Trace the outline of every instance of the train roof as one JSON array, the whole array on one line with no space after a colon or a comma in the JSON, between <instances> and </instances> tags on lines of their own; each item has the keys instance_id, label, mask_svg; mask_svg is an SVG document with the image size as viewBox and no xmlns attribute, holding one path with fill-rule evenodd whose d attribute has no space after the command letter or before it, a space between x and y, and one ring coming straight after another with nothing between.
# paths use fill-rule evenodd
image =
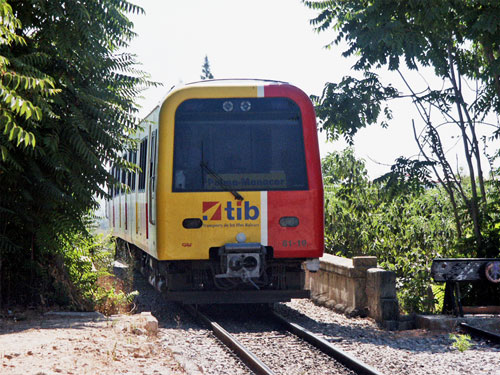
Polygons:
<instances>
[{"instance_id":1,"label":"train roof","mask_svg":"<svg viewBox=\"0 0 500 375\"><path fill-rule=\"evenodd\" d=\"M155 110L159 108L168 96L174 92L188 87L204 87L243 86L252 86L279 85L293 85L288 82L276 80L269 79L253 78L227 78L222 79L210 79L190 82L172 86L168 91L162 98L158 104L144 117L142 121L149 117Z\"/></svg>"},{"instance_id":2,"label":"train roof","mask_svg":"<svg viewBox=\"0 0 500 375\"><path fill-rule=\"evenodd\" d=\"M230 78L226 79L218 79L202 80L184 84L184 86L194 86L192 85L201 86L220 86L247 85L251 86L254 85L277 84L289 84L288 82L276 80L267 79L245 78Z\"/></svg>"}]
</instances>

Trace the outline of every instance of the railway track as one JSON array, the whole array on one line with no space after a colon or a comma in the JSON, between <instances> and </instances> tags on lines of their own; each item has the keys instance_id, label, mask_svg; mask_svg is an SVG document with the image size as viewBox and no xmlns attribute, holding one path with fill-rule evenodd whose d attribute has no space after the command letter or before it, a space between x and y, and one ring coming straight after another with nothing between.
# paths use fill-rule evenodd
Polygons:
<instances>
[{"instance_id":1,"label":"railway track","mask_svg":"<svg viewBox=\"0 0 500 375\"><path fill-rule=\"evenodd\" d=\"M500 344L500 334L483 329L470 325L466 323L460 323L460 328L464 331L476 337L488 340L493 343L498 344Z\"/></svg>"},{"instance_id":2,"label":"railway track","mask_svg":"<svg viewBox=\"0 0 500 375\"><path fill-rule=\"evenodd\" d=\"M253 373L267 375L301 373L355 374L372 375L382 375L382 373L372 367L365 364L358 359L337 348L329 342L317 336L295 323L289 321L279 314L273 311L257 316L253 315L253 319L244 316L232 321L227 316L214 319L205 312L194 306L190 305L186 307L190 313L211 329L215 336L235 354ZM284 357L288 363L282 362ZM327 368L327 372L319 368ZM225 320L224 324L217 322Z\"/></svg>"}]
</instances>

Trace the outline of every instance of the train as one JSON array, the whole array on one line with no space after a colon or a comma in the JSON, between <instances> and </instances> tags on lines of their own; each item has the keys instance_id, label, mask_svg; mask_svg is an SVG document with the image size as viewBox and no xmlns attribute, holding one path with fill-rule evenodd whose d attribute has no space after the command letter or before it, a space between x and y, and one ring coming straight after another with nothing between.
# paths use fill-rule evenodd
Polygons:
<instances>
[{"instance_id":1,"label":"train","mask_svg":"<svg viewBox=\"0 0 500 375\"><path fill-rule=\"evenodd\" d=\"M279 81L238 79L234 80L208 80L187 84L171 90L164 99L142 122L137 135L137 149L129 151L122 156L139 167L136 173L115 166L110 170L118 184L111 188L107 205L109 224L116 239L118 250L127 252L135 257L150 283L170 300L199 304L214 303L270 303L309 297L309 291L304 288L306 270L317 271L324 247L323 187L314 107L306 94L295 86Z\"/></svg>"}]
</instances>

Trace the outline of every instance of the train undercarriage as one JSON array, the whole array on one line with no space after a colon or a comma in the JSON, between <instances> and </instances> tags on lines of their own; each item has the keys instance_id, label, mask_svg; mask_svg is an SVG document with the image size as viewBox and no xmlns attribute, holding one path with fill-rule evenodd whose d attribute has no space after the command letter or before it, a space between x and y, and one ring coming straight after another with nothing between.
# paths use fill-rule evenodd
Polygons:
<instances>
[{"instance_id":1,"label":"train undercarriage","mask_svg":"<svg viewBox=\"0 0 500 375\"><path fill-rule=\"evenodd\" d=\"M274 258L272 248L262 246L256 243L243 243L227 244L218 248L211 248L209 252L210 256L208 260L193 260L159 261L134 245L117 238L117 257L123 259L132 259L135 265L154 287L168 299L190 304L251 303L269 303L289 301L293 298L308 298L310 294L308 290L304 290L305 278L305 272L303 266L304 259L280 259Z\"/></svg>"}]
</instances>

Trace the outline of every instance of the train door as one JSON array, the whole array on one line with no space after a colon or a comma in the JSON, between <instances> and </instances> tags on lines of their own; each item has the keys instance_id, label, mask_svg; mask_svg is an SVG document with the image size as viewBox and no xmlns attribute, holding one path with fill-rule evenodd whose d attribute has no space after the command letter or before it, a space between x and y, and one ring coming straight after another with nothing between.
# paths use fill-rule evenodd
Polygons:
<instances>
[{"instance_id":1,"label":"train door","mask_svg":"<svg viewBox=\"0 0 500 375\"><path fill-rule=\"evenodd\" d=\"M115 186L111 185L108 188L109 200L106 201L107 215L109 228L113 228L115 224L114 221L114 208L113 210L115 194L114 193L114 187ZM115 167L112 167L111 172L111 173L114 178L115 174Z\"/></svg>"},{"instance_id":2,"label":"train door","mask_svg":"<svg viewBox=\"0 0 500 375\"><path fill-rule=\"evenodd\" d=\"M117 194L116 199L116 209L117 213L116 222L116 232L121 235L122 217L122 207L121 188L119 184L116 189L117 189L116 194ZM117 181L120 185L121 183L121 171L119 167L117 167Z\"/></svg>"},{"instance_id":3,"label":"train door","mask_svg":"<svg viewBox=\"0 0 500 375\"><path fill-rule=\"evenodd\" d=\"M139 165L140 169L138 178L137 203L138 241L137 242L144 250L147 246L147 241L149 236L148 229L148 210L147 203L145 198L146 194L146 176L147 158L148 138L144 137L141 141L139 149Z\"/></svg>"},{"instance_id":4,"label":"train door","mask_svg":"<svg viewBox=\"0 0 500 375\"><path fill-rule=\"evenodd\" d=\"M157 143L157 131L156 129L152 131L151 137L151 141L149 171L149 198L150 214L149 220L150 224L155 225L156 217L156 171L156 165Z\"/></svg>"},{"instance_id":5,"label":"train door","mask_svg":"<svg viewBox=\"0 0 500 375\"><path fill-rule=\"evenodd\" d=\"M126 185L126 170L122 169L120 169L120 174L122 187L120 189L120 231L122 236L126 236L126 227L127 213L126 211L127 207L126 200L127 198L126 194L126 190L124 189L124 185ZM121 156L126 159L126 154Z\"/></svg>"},{"instance_id":6,"label":"train door","mask_svg":"<svg viewBox=\"0 0 500 375\"><path fill-rule=\"evenodd\" d=\"M131 173L131 181L130 188L131 192L130 207L130 214L129 219L131 243L135 243L137 236L138 232L137 213L137 207L138 209L137 200L137 195L136 184L137 174L135 171ZM130 160L133 164L137 164L137 150L130 151Z\"/></svg>"},{"instance_id":7,"label":"train door","mask_svg":"<svg viewBox=\"0 0 500 375\"><path fill-rule=\"evenodd\" d=\"M125 223L126 239L128 242L132 242L132 224L131 226L133 213L132 200L132 173L129 169L126 172L126 182L127 188L125 198L126 196L125 207ZM125 156L127 161L132 163L132 151L128 151Z\"/></svg>"},{"instance_id":8,"label":"train door","mask_svg":"<svg viewBox=\"0 0 500 375\"><path fill-rule=\"evenodd\" d=\"M149 211L148 224L150 228L150 244L149 248L156 254L156 210L157 212L156 203L156 179L157 169L156 165L157 161L157 138L158 129L151 130L149 156L148 175L149 179L148 184L148 201Z\"/></svg>"},{"instance_id":9,"label":"train door","mask_svg":"<svg viewBox=\"0 0 500 375\"><path fill-rule=\"evenodd\" d=\"M119 233L120 221L120 200L119 198L120 190L119 186L115 184L114 189L113 210L113 224L115 235ZM118 185L120 181L119 173L119 168L115 166L115 179Z\"/></svg>"}]
</instances>

